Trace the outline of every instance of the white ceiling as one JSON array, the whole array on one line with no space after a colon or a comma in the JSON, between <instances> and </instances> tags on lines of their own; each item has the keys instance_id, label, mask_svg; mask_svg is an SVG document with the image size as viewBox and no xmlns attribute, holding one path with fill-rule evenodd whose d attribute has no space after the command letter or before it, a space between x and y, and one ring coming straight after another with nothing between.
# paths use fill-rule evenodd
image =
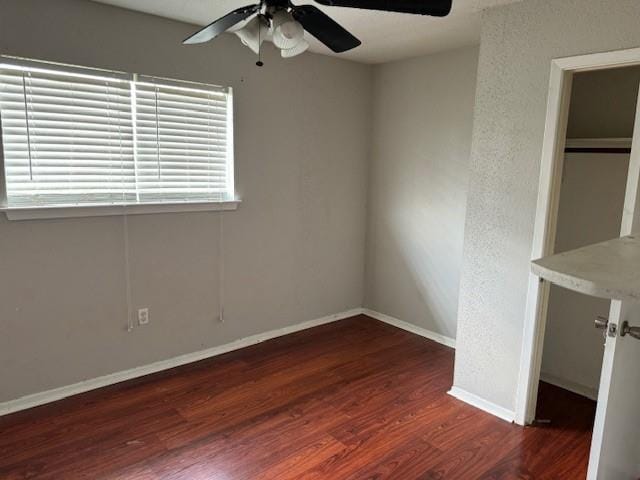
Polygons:
<instances>
[{"instance_id":1,"label":"white ceiling","mask_svg":"<svg viewBox=\"0 0 640 480\"><path fill-rule=\"evenodd\" d=\"M349 30L364 43L360 47L341 54L335 54L308 34L312 52L336 56L365 63L381 63L479 43L480 33L480 12L484 9L493 6L516 2L521 0L454 0L452 13L447 18L441 18L344 8L316 5ZM94 0L99 2L204 26L219 17L237 8L253 3L251 0ZM314 3L308 0L293 3Z\"/></svg>"}]
</instances>

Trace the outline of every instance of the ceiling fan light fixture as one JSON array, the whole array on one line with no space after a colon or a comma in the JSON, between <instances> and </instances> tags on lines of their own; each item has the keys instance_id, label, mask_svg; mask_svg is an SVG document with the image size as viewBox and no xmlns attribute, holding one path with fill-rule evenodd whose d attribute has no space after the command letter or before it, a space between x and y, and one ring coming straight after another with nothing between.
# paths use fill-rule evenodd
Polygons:
<instances>
[{"instance_id":1,"label":"ceiling fan light fixture","mask_svg":"<svg viewBox=\"0 0 640 480\"><path fill-rule=\"evenodd\" d=\"M288 50L295 47L304 40L304 29L302 25L293 18L291 14L283 10L282 10L275 13L273 20L273 42L275 46L281 49Z\"/></svg>"},{"instance_id":2,"label":"ceiling fan light fixture","mask_svg":"<svg viewBox=\"0 0 640 480\"><path fill-rule=\"evenodd\" d=\"M281 56L284 58L291 58L301 54L305 52L309 48L309 44L306 40L302 39L297 45L289 49L281 49Z\"/></svg>"},{"instance_id":3,"label":"ceiling fan light fixture","mask_svg":"<svg viewBox=\"0 0 640 480\"><path fill-rule=\"evenodd\" d=\"M362 42L320 9L310 3L295 5L289 0L259 0L259 3L238 8L219 18L185 39L183 44L195 44L204 43L214 39L225 32L231 31L243 22L256 15L258 20L251 21L243 28L235 32L245 45L259 54L261 43L268 33L273 23L272 39L275 46L281 49L283 57L295 56L308 48L304 36L306 31L335 53L342 53L360 46ZM451 11L453 0L314 0L318 3L329 6L357 8L371 10L435 16L447 16ZM262 65L260 58L256 64ZM273 18L272 22L266 17Z\"/></svg>"},{"instance_id":4,"label":"ceiling fan light fixture","mask_svg":"<svg viewBox=\"0 0 640 480\"><path fill-rule=\"evenodd\" d=\"M243 45L244 45L251 49L254 53L258 54L262 43L264 42L265 38L268 34L269 28L268 24L263 20L261 16L256 16L242 28L233 32L235 34L239 37Z\"/></svg>"}]
</instances>

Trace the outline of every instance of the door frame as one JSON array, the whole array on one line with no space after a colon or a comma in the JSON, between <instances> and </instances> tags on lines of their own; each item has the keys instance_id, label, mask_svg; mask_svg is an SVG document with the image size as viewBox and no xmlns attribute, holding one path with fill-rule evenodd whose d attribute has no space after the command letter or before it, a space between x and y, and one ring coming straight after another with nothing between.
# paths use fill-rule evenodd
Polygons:
<instances>
[{"instance_id":1,"label":"door frame","mask_svg":"<svg viewBox=\"0 0 640 480\"><path fill-rule=\"evenodd\" d=\"M556 235L560 193L573 78L575 73L629 66L640 65L640 48L629 49L561 58L552 60L539 182L537 205L531 256L532 261L553 254ZM550 288L550 284L530 272L528 284L522 347L515 411L515 423L525 425L532 423L535 418L535 410L536 406Z\"/></svg>"}]
</instances>

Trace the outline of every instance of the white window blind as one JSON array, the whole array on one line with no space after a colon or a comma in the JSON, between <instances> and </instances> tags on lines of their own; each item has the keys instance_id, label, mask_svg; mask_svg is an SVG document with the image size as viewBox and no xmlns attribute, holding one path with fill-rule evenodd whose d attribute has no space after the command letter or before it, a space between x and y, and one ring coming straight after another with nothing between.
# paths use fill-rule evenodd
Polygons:
<instances>
[{"instance_id":1,"label":"white window blind","mask_svg":"<svg viewBox=\"0 0 640 480\"><path fill-rule=\"evenodd\" d=\"M189 85L181 85L141 76L135 84L138 190L141 201L174 200L203 200L212 199L223 200L229 188L228 182L231 178L229 168L229 113L228 96L225 90L204 89Z\"/></svg>"},{"instance_id":2,"label":"white window blind","mask_svg":"<svg viewBox=\"0 0 640 480\"><path fill-rule=\"evenodd\" d=\"M4 58L0 66L0 97L6 200L7 206L32 208L57 206L116 205L174 202L214 202L233 199L233 183L231 97L230 90L212 86L190 83L21 60L8 61Z\"/></svg>"},{"instance_id":3,"label":"white window blind","mask_svg":"<svg viewBox=\"0 0 640 480\"><path fill-rule=\"evenodd\" d=\"M60 71L50 71L36 67L3 65L0 71L0 106L2 114L2 126L6 191L9 205L22 206L57 204L112 203L135 199L130 87L128 81L115 77L107 77Z\"/></svg>"}]
</instances>

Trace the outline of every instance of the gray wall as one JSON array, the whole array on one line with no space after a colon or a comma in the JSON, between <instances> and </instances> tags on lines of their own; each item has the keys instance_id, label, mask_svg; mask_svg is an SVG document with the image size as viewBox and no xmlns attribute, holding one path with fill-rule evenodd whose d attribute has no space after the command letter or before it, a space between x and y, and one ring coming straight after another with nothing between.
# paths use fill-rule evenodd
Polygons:
<instances>
[{"instance_id":1,"label":"gray wall","mask_svg":"<svg viewBox=\"0 0 640 480\"><path fill-rule=\"evenodd\" d=\"M514 410L521 354L527 286L528 282L551 60L558 57L606 51L640 46L640 3L636 0L529 0L489 10L484 13L479 65L470 177L461 278L454 385L506 409Z\"/></svg>"},{"instance_id":2,"label":"gray wall","mask_svg":"<svg viewBox=\"0 0 640 480\"><path fill-rule=\"evenodd\" d=\"M7 54L233 86L235 95L236 184L243 202L238 211L224 213L224 291L226 323L215 322L219 307L220 213L163 214L129 217L132 308L149 306L152 323L127 334L123 217L14 222L0 220L0 402L9 399L225 343L238 338L361 306L363 295L366 189L371 87L371 67L311 54L282 62L268 46L263 70L254 67L255 57L232 35L203 47L184 47L179 43L196 27L81 0L0 0L0 52Z\"/></svg>"},{"instance_id":3,"label":"gray wall","mask_svg":"<svg viewBox=\"0 0 640 480\"><path fill-rule=\"evenodd\" d=\"M579 73L574 76L569 121L567 134L568 138L631 138L635 119L635 107L640 86L640 67L631 67L610 69L591 72Z\"/></svg>"},{"instance_id":4,"label":"gray wall","mask_svg":"<svg viewBox=\"0 0 640 480\"><path fill-rule=\"evenodd\" d=\"M369 198L366 276L366 307L450 337L455 337L460 266L462 249L478 50L474 47L379 66L374 69L373 135Z\"/></svg>"}]
</instances>

